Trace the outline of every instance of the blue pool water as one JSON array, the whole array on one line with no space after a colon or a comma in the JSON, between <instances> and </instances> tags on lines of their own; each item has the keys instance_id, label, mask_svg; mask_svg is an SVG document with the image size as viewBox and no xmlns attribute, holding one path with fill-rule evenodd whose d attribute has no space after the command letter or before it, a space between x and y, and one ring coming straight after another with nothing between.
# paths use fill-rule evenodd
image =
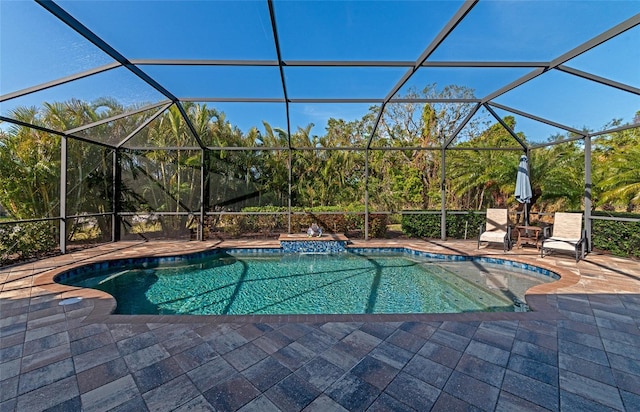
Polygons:
<instances>
[{"instance_id":1,"label":"blue pool water","mask_svg":"<svg viewBox=\"0 0 640 412\"><path fill-rule=\"evenodd\" d=\"M454 313L484 311L523 311L524 291L537 284L553 281L552 277L529 270L478 261L431 260L406 254L374 254L344 253L332 255L308 254L234 254L221 253L207 257L170 264L154 262L136 263L104 270L87 271L67 276L61 283L76 286L99 289L116 297L118 314L353 314L376 313Z\"/></svg>"}]
</instances>

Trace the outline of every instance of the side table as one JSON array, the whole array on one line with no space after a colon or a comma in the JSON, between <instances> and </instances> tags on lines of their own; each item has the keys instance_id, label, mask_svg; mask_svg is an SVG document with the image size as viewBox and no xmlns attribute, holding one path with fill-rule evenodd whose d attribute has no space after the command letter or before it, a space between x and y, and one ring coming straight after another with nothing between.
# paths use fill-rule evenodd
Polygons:
<instances>
[{"instance_id":1,"label":"side table","mask_svg":"<svg viewBox=\"0 0 640 412\"><path fill-rule=\"evenodd\" d=\"M542 227L537 226L517 225L516 228L518 232L516 247L520 248L524 245L535 245L538 250L540 249L539 241L541 240L540 234L543 229Z\"/></svg>"}]
</instances>

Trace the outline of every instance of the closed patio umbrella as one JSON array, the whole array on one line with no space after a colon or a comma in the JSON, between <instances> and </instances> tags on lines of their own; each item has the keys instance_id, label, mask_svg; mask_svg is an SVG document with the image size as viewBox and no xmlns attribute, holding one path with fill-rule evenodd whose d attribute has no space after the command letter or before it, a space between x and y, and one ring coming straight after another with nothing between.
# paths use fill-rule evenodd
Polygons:
<instances>
[{"instance_id":1,"label":"closed patio umbrella","mask_svg":"<svg viewBox=\"0 0 640 412\"><path fill-rule=\"evenodd\" d=\"M528 169L528 159L526 155L521 155L517 174L515 190L515 197L517 201L524 204L524 219L525 225L529 225L528 205L530 202L532 197L532 193Z\"/></svg>"}]
</instances>

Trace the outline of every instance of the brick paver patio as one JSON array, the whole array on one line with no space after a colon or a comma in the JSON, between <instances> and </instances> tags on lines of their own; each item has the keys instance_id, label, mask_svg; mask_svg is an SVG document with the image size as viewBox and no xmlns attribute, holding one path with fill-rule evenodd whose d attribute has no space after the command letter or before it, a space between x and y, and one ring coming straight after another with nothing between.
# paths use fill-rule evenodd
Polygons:
<instances>
[{"instance_id":1,"label":"brick paver patio","mask_svg":"<svg viewBox=\"0 0 640 412\"><path fill-rule=\"evenodd\" d=\"M515 249L505 255L500 248L483 248L480 252L553 268L563 276L560 281L534 288L527 297L534 312L434 315L234 316L139 316L109 315L115 304L106 294L52 284L52 275L73 266L99 260L148 255L179 254L222 246L235 247L277 246L277 242L271 240L222 242L121 242L0 269L0 411L78 410L181 411L309 411L546 410L559 411L640 410L640 262L593 253L577 264L569 255L553 255L540 259L533 248ZM408 246L441 253L477 254L475 241L385 241L353 241L355 246ZM81 302L61 307L60 300L72 296L84 296Z\"/></svg>"}]
</instances>

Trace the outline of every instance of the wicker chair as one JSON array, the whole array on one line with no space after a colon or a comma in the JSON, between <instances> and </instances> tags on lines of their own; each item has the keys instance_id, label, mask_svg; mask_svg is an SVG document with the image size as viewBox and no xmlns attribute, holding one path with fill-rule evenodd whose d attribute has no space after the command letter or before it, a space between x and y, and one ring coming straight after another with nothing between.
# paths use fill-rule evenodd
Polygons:
<instances>
[{"instance_id":1,"label":"wicker chair","mask_svg":"<svg viewBox=\"0 0 640 412\"><path fill-rule=\"evenodd\" d=\"M508 219L508 209L487 209L486 214L486 224L480 227L478 239L478 249L480 246L481 242L496 243L502 243L504 252L505 252L511 249L511 230Z\"/></svg>"},{"instance_id":2,"label":"wicker chair","mask_svg":"<svg viewBox=\"0 0 640 412\"><path fill-rule=\"evenodd\" d=\"M582 229L582 213L575 213L555 212L554 221L551 237L543 240L540 250L541 258L553 251L562 251L574 253L576 262L585 257L586 238Z\"/></svg>"}]
</instances>

